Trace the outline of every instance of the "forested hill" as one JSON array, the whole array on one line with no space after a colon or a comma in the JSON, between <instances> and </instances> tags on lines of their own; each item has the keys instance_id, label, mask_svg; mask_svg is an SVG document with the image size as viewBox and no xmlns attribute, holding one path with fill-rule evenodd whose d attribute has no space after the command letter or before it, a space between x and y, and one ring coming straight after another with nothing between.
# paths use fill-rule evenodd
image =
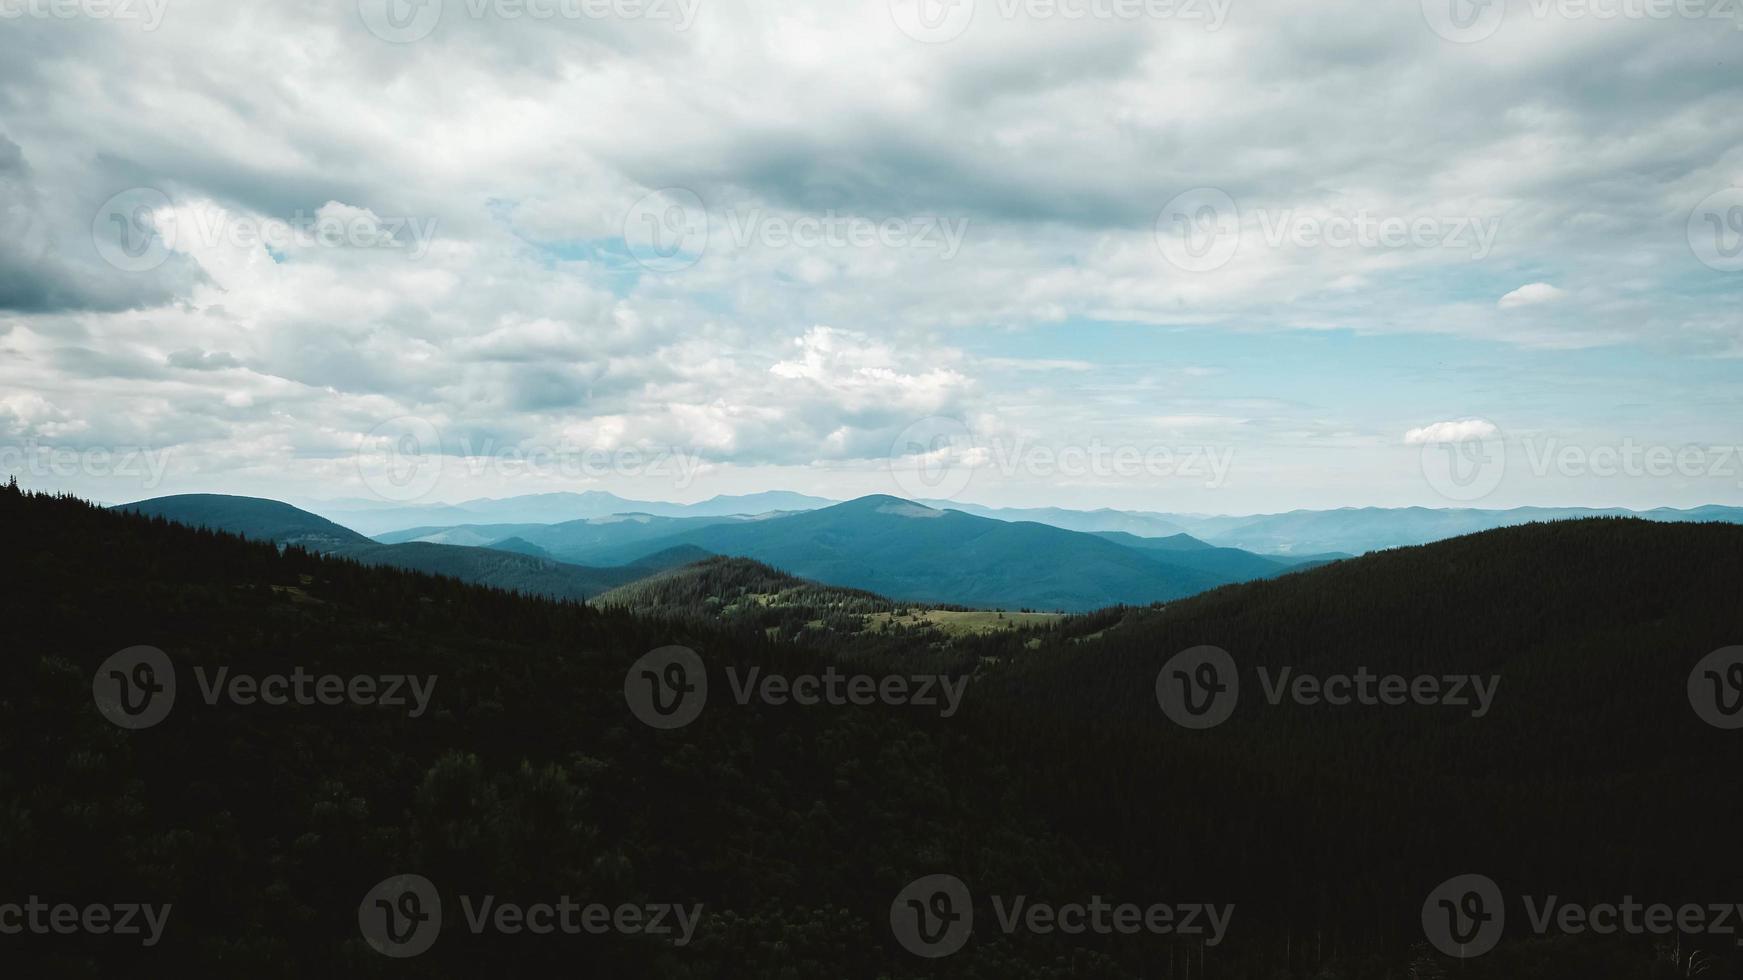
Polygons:
<instances>
[{"instance_id":1,"label":"forested hill","mask_svg":"<svg viewBox=\"0 0 1743 980\"><path fill-rule=\"evenodd\" d=\"M1460 965L1423 948L1419 913L1427 890L1454 874L1487 870L1512 894L1727 902L1743 899L1738 734L1701 723L1686 698L1691 665L1743 635L1743 529L1608 521L1524 527L1350 561L1153 609L1111 609L1034 634L967 639L961 669L975 672L956 715L906 708L736 704L726 667L796 676L825 669L829 655L707 626L530 598L97 509L76 500L0 491L10 575L0 603L10 630L0 665L0 865L9 894L174 903L162 944L144 952L111 936L0 937L8 972L31 977L142 975L205 977L588 975L620 977L1378 978L1669 977L1665 945L1646 938L1532 939L1513 912L1500 950ZM1499 673L1502 683L1485 717L1446 707L1268 707L1254 669L1284 663L1305 669ZM702 902L705 910L689 946L643 937L470 934L457 897L489 894L518 901ZM1234 902L1227 941L1003 932L988 899ZM427 675L437 682L426 714L366 706L205 704L194 671L223 667L252 674ZM440 942L412 965L378 956L358 934L359 899L384 877L424 874L446 898ZM910 880L944 871L962 877L979 901L971 941L945 959L918 959L890 938L891 901ZM1191 731L1168 721L1154 699L1159 666L1198 643L1225 647L1243 672L1239 706L1221 726ZM708 666L708 707L689 727L659 732L637 721L625 702L625 679L638 656L674 642L694 648ZM162 648L174 664L179 697L161 725L124 732L92 706L93 677L107 656L140 643ZM1729 939L1716 946L1709 980L1736 976Z\"/></svg>"},{"instance_id":2,"label":"forested hill","mask_svg":"<svg viewBox=\"0 0 1743 980\"><path fill-rule=\"evenodd\" d=\"M217 494L181 494L118 505L115 509L163 518L192 527L205 527L228 531L250 538L297 546L321 553L370 548L374 543L369 538L344 526L279 501L253 497Z\"/></svg>"},{"instance_id":3,"label":"forested hill","mask_svg":"<svg viewBox=\"0 0 1743 980\"><path fill-rule=\"evenodd\" d=\"M192 527L202 527L378 565L451 577L470 583L556 599L585 600L633 580L706 554L695 549L642 557L640 561L613 567L593 567L558 561L525 541L503 547L466 547L423 541L382 544L326 519L275 500L218 494L181 494L124 504L115 509L165 519Z\"/></svg>"},{"instance_id":4,"label":"forested hill","mask_svg":"<svg viewBox=\"0 0 1743 980\"><path fill-rule=\"evenodd\" d=\"M618 606L646 615L711 623L725 630L745 630L856 658L873 655L891 667L958 662L963 655L959 638L1031 623L1056 623L1057 615L973 612L954 607L899 602L867 591L830 586L796 577L751 559L717 556L675 568L670 568L605 593L596 600L599 605ZM968 620L975 620L975 627L952 628ZM978 638L966 645L978 648Z\"/></svg>"},{"instance_id":5,"label":"forested hill","mask_svg":"<svg viewBox=\"0 0 1743 980\"><path fill-rule=\"evenodd\" d=\"M1743 643L1743 526L1602 518L1526 525L1372 555L1281 578L1232 586L1156 609L1135 610L1089 641L1060 645L979 677L977 705L1003 715L1002 731L1034 738L1036 769L1064 775L1061 791L1038 811L1055 830L1127 842L1122 858L1134 880L1191 880L1245 894L1275 894L1277 868L1252 859L1264 853L1288 867L1290 901L1276 911L1294 936L1350 949L1415 929L1420 907L1399 898L1465 871L1489 870L1511 894L1557 894L1570 901L1655 895L1742 902L1743 740L1699 719L1689 700L1692 670L1710 652ZM1467 675L1496 684L1488 712L1458 707L1304 705L1287 696L1271 705L1265 685L1284 669L1320 678L1361 671L1407 677ZM1158 675L1174 655L1202 644L1224 649L1238 668L1239 694L1229 719L1201 732L1156 723ZM1652 976L1637 947L1554 973L1523 951L1499 966L1494 955L1446 976ZM1715 976L1743 976L1743 960L1727 939L1707 939ZM1704 944L1685 937L1684 956Z\"/></svg>"},{"instance_id":6,"label":"forested hill","mask_svg":"<svg viewBox=\"0 0 1743 980\"><path fill-rule=\"evenodd\" d=\"M846 615L886 612L896 607L895 601L871 592L823 585L792 576L754 560L717 556L659 573L613 590L600 597L597 603L668 615L719 616L723 607L741 603L800 607L819 612L834 610Z\"/></svg>"}]
</instances>

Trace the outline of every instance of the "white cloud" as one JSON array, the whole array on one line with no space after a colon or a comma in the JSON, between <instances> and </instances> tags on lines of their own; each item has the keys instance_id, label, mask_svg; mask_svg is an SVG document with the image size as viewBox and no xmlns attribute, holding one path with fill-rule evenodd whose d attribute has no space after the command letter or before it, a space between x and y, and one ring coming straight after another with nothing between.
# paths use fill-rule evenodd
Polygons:
<instances>
[{"instance_id":1,"label":"white cloud","mask_svg":"<svg viewBox=\"0 0 1743 980\"><path fill-rule=\"evenodd\" d=\"M1404 442L1408 445L1454 443L1488 438L1497 434L1499 430L1493 423L1482 419L1466 419L1455 421L1441 421L1422 427L1409 429L1404 436Z\"/></svg>"},{"instance_id":2,"label":"white cloud","mask_svg":"<svg viewBox=\"0 0 1743 980\"><path fill-rule=\"evenodd\" d=\"M33 393L8 395L0 399L0 432L11 438L38 439L53 439L62 438L81 432L87 427L83 421L73 419L62 409L43 397Z\"/></svg>"},{"instance_id":3,"label":"white cloud","mask_svg":"<svg viewBox=\"0 0 1743 980\"><path fill-rule=\"evenodd\" d=\"M1507 309L1555 302L1564 298L1566 293L1552 284L1541 282L1537 282L1521 286L1503 295L1496 305L1501 309Z\"/></svg>"}]
</instances>

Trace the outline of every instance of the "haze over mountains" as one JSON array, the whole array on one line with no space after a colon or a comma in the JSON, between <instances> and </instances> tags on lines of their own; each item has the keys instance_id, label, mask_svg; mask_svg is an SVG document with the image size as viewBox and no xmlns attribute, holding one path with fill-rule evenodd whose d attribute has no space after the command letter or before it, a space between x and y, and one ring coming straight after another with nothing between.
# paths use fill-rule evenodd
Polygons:
<instances>
[{"instance_id":1,"label":"haze over mountains","mask_svg":"<svg viewBox=\"0 0 1743 980\"><path fill-rule=\"evenodd\" d=\"M1514 524L1572 517L1628 515L1626 511L1530 508L1505 511L1361 508L1240 517L1215 517L1107 510L999 509L874 495L839 504L785 492L716 498L690 505L629 500L592 490L424 507L328 508L372 528L415 519L439 521L381 532L372 540L351 527L279 502L217 495L180 495L125 505L130 510L380 564L451 575L466 581L558 598L589 599L659 571L716 555L751 559L823 585L874 592L893 600L987 608L1083 612L1108 606L1168 602L1233 583L1265 578L1366 551L1421 543ZM1743 522L1743 508L1709 507L1688 511L1661 509L1641 515L1659 520Z\"/></svg>"},{"instance_id":2,"label":"haze over mountains","mask_svg":"<svg viewBox=\"0 0 1743 980\"><path fill-rule=\"evenodd\" d=\"M1658 521L1718 521L1743 524L1743 507L1712 505L1688 509L1658 508L1642 511L1619 508L1527 507L1498 510L1470 508L1342 508L1241 516L1225 516L1108 509L998 508L954 500L916 499L917 504L1006 521L1028 521L1081 532L1123 532L1148 539L1185 533L1207 543L1270 555L1309 556L1348 554L1434 541L1484 530L1539 521L1605 516L1635 516ZM404 506L377 501L347 500L303 502L303 508L383 541L409 530L511 524L547 524L627 514L674 518L753 516L774 512L822 509L839 502L787 491L716 497L692 505L627 499L598 490L579 493L551 493L469 501L456 505Z\"/></svg>"},{"instance_id":3,"label":"haze over mountains","mask_svg":"<svg viewBox=\"0 0 1743 980\"><path fill-rule=\"evenodd\" d=\"M354 499L298 502L303 508L371 536L418 526L447 526L464 524L549 523L633 513L672 517L714 517L741 514L758 514L784 510L809 510L831 505L837 501L779 490L745 495L721 495L692 505L627 499L608 492L594 490L523 495L500 499L482 498L457 504L403 505L374 500Z\"/></svg>"},{"instance_id":4,"label":"haze over mountains","mask_svg":"<svg viewBox=\"0 0 1743 980\"><path fill-rule=\"evenodd\" d=\"M1141 605L1183 598L1221 585L1285 573L1294 563L1203 544L1181 535L1166 539L1110 538L1033 522L1002 521L879 495L816 509L753 516L679 517L633 514L589 518L553 524L521 523L418 528L370 539L336 523L281 502L216 495L180 495L124 505L123 509L378 564L448 574L466 581L561 598L588 598L666 568L714 555L748 558L825 585L876 592L893 600L991 608L1084 611L1115 605Z\"/></svg>"}]
</instances>

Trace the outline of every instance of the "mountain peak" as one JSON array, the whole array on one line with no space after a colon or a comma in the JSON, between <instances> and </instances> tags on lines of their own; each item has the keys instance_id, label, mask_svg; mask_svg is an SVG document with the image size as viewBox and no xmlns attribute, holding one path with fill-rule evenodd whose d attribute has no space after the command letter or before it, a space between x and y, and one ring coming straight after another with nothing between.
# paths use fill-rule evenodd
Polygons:
<instances>
[{"instance_id":1,"label":"mountain peak","mask_svg":"<svg viewBox=\"0 0 1743 980\"><path fill-rule=\"evenodd\" d=\"M946 512L895 496L884 494L873 494L853 499L825 510L837 512L876 513L890 513L913 517L930 517L941 516Z\"/></svg>"}]
</instances>

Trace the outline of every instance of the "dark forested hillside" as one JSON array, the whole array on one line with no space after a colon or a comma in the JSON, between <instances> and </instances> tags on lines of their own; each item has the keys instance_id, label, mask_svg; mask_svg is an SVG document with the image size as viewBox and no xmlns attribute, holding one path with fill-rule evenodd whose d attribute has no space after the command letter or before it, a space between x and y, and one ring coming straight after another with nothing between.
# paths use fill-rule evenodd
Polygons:
<instances>
[{"instance_id":1,"label":"dark forested hillside","mask_svg":"<svg viewBox=\"0 0 1743 980\"><path fill-rule=\"evenodd\" d=\"M1461 964L1425 947L1419 915L1427 891L1453 874L1487 872L1510 894L1714 902L1743 900L1739 734L1702 722L1687 698L1691 666L1743 634L1743 528L1592 520L1503 530L1224 589L1165 607L1103 610L1038 632L989 634L964 647L962 710L734 702L728 667L794 675L825 670L831 654L694 622L536 599L3 489L8 638L0 669L0 900L173 902L162 943L146 951L115 936L0 936L7 976L564 976L693 977L1636 978L1691 976L1690 953L1703 952L1712 980L1740 976L1730 937L1534 937L1514 906L1499 950ZM623 935L542 936L469 933L457 895L703 904L693 943ZM1227 938L1003 932L990 895L1049 900L1234 903ZM1256 671L1288 666L1318 674L1351 671L1499 676L1493 702L1481 717L1455 706L1269 705ZM196 670L423 675L436 683L424 714L373 706L206 704ZM444 893L441 938L411 964L379 956L359 935L359 900L388 875L427 875ZM976 896L973 936L954 956L920 959L891 938L891 900L916 877L956 874ZM111 653L145 643L166 652L179 685L174 710L155 727L124 731L92 705L93 677ZM693 648L707 666L708 706L688 727L660 731L638 722L624 695L636 658L671 643ZM1240 672L1239 702L1223 724L1189 731L1158 707L1158 671L1179 652L1208 643L1226 650Z\"/></svg>"},{"instance_id":2,"label":"dark forested hillside","mask_svg":"<svg viewBox=\"0 0 1743 980\"><path fill-rule=\"evenodd\" d=\"M1625 894L1743 900L1743 853L1733 829L1743 821L1743 786L1728 775L1743 765L1743 741L1702 721L1690 707L1690 671L1704 655L1743 639L1743 528L1730 525L1665 525L1630 519L1598 519L1524 526L1374 555L1279 579L1224 588L1162 609L1136 610L1091 642L1060 646L980 678L978 703L1004 715L1008 731L1038 734L1039 768L1069 774L1069 790L1045 810L1051 826L1076 834L1107 834L1131 844L1124 857L1138 878L1182 876L1254 894L1273 890L1278 870L1236 856L1270 853L1291 879L1275 910L1281 940L1359 948L1408 931L1418 911L1397 899L1465 869L1486 869L1516 892L1616 899ZM1462 708L1270 705L1258 671L1285 668L1322 677L1361 669L1407 676L1465 674L1498 680L1492 708L1481 718ZM1155 724L1158 670L1177 652L1208 643L1227 651L1240 669L1238 702L1229 720L1203 732ZM1211 845L1183 863L1179 838ZM1169 828L1166 840L1145 831L1159 824ZM1147 777L1134 784L1134 759Z\"/></svg>"}]
</instances>

